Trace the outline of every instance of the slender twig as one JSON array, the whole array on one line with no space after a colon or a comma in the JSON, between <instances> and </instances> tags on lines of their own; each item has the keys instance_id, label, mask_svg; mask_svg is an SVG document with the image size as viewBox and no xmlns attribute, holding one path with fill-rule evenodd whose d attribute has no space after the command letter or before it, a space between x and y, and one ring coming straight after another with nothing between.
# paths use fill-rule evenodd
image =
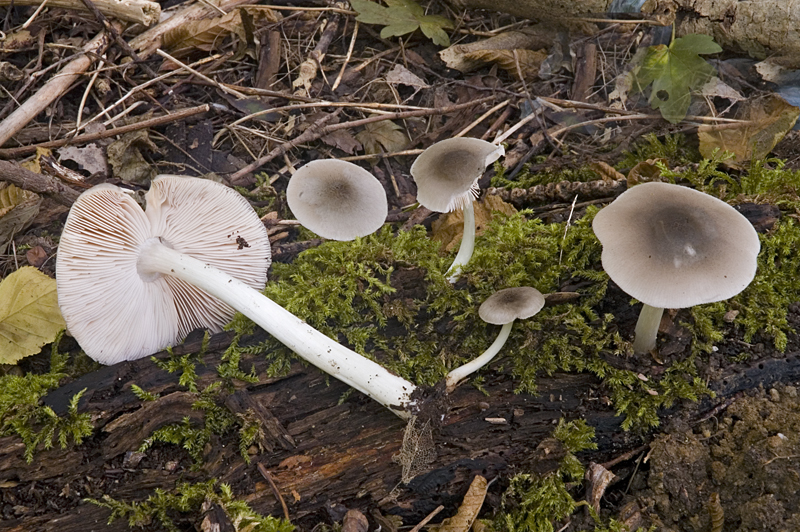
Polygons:
<instances>
[{"instance_id":1,"label":"slender twig","mask_svg":"<svg viewBox=\"0 0 800 532\"><path fill-rule=\"evenodd\" d=\"M114 136L178 121L200 113L207 112L210 108L208 104L195 107L179 110L169 114L153 118L136 123L96 133L86 134L67 139L61 139L42 143L35 145L4 149L0 149L0 158L12 158L33 153L39 148L58 148L69 144L76 145Z\"/></svg>"},{"instance_id":2,"label":"slender twig","mask_svg":"<svg viewBox=\"0 0 800 532\"><path fill-rule=\"evenodd\" d=\"M322 127L324 118L313 125L295 139L286 142L273 149L269 153L231 175L229 180L236 181L244 175L255 170L291 149L302 143L312 141L339 130L353 128L385 120L391 120L451 113L485 103L494 99L494 97L487 97L469 102L445 107L424 109L386 114ZM333 117L333 114L327 116Z\"/></svg>"},{"instance_id":3,"label":"slender twig","mask_svg":"<svg viewBox=\"0 0 800 532\"><path fill-rule=\"evenodd\" d=\"M418 532L439 513L444 509L444 505L440 505L429 514L413 528L409 532Z\"/></svg>"},{"instance_id":4,"label":"slender twig","mask_svg":"<svg viewBox=\"0 0 800 532\"><path fill-rule=\"evenodd\" d=\"M277 486L266 468L262 463L258 463L257 467L261 475L267 480L270 485L272 490L276 497L279 501L282 507L286 521L290 523L290 517L289 513L288 508L282 496L279 491Z\"/></svg>"}]
</instances>

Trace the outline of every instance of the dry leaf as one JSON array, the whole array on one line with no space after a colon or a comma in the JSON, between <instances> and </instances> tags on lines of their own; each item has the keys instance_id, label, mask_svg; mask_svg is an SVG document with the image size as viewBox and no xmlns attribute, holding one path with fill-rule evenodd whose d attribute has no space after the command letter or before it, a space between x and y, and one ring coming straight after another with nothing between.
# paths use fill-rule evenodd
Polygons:
<instances>
[{"instance_id":1,"label":"dry leaf","mask_svg":"<svg viewBox=\"0 0 800 532\"><path fill-rule=\"evenodd\" d=\"M459 243L463 234L463 211L459 209L450 213L440 215L438 219L432 224L432 239L442 242L444 251L452 251ZM473 204L474 208L476 225L476 235L482 234L496 212L511 216L517 212L513 205L505 202L497 195L488 195L480 201Z\"/></svg>"},{"instance_id":2,"label":"dry leaf","mask_svg":"<svg viewBox=\"0 0 800 532\"><path fill-rule=\"evenodd\" d=\"M456 515L449 519L445 519L438 528L438 532L468 532L476 518L483 504L486 494L488 486L487 479L477 474L471 483L469 488Z\"/></svg>"},{"instance_id":3,"label":"dry leaf","mask_svg":"<svg viewBox=\"0 0 800 532\"><path fill-rule=\"evenodd\" d=\"M662 158L650 159L638 163L630 170L626 180L628 187L632 186L636 184L652 181L657 181L660 176L661 171L657 164L658 163L666 164L667 160Z\"/></svg>"},{"instance_id":4,"label":"dry leaf","mask_svg":"<svg viewBox=\"0 0 800 532\"><path fill-rule=\"evenodd\" d=\"M39 351L42 346L54 340L59 331L66 327L58 307L56 289L56 281L32 267L26 266L6 277L0 284L0 363L12 364Z\"/></svg>"},{"instance_id":5,"label":"dry leaf","mask_svg":"<svg viewBox=\"0 0 800 532\"><path fill-rule=\"evenodd\" d=\"M155 169L144 158L138 148L142 147L157 152L159 148L150 140L147 130L140 130L122 135L119 139L108 146L107 151L109 163L112 167L114 177L126 182L145 183L154 178L156 174Z\"/></svg>"},{"instance_id":6,"label":"dry leaf","mask_svg":"<svg viewBox=\"0 0 800 532\"><path fill-rule=\"evenodd\" d=\"M750 159L763 159L795 124L800 114L800 109L789 104L779 96L773 94L761 99L744 101L738 115L744 121L740 123L707 125L699 126L698 133L700 144L699 148L702 155L707 158L711 158L714 150L733 152L735 160L726 162L729 166L740 168Z\"/></svg>"},{"instance_id":7,"label":"dry leaf","mask_svg":"<svg viewBox=\"0 0 800 532\"><path fill-rule=\"evenodd\" d=\"M520 74L524 80L532 80L537 78L541 64L547 57L546 52L521 49L512 49L510 50L480 50L471 52L465 55L466 60L478 62L482 64L491 63L495 63L515 79L520 80Z\"/></svg>"},{"instance_id":8,"label":"dry leaf","mask_svg":"<svg viewBox=\"0 0 800 532\"><path fill-rule=\"evenodd\" d=\"M547 30L533 32L509 31L485 40L464 44L456 44L438 53L440 57L448 67L464 72L468 72L479 68L485 64L485 60L471 54L486 51L492 51L499 52L517 50L528 51L543 48L542 36L547 35L552 38ZM535 53L541 53L546 57L543 51Z\"/></svg>"},{"instance_id":9,"label":"dry leaf","mask_svg":"<svg viewBox=\"0 0 800 532\"><path fill-rule=\"evenodd\" d=\"M61 148L58 152L61 161L66 160L71 160L77 163L80 168L89 172L90 174L103 173L107 172L108 164L105 153L105 150L94 143L82 147L72 146Z\"/></svg>"},{"instance_id":10,"label":"dry leaf","mask_svg":"<svg viewBox=\"0 0 800 532\"><path fill-rule=\"evenodd\" d=\"M383 151L390 153L404 149L408 142L408 139L400 126L389 120L382 121L366 124L363 130L356 134L356 139L361 142L367 154L377 154Z\"/></svg>"},{"instance_id":11,"label":"dry leaf","mask_svg":"<svg viewBox=\"0 0 800 532\"><path fill-rule=\"evenodd\" d=\"M626 178L625 176L608 164L602 161L595 161L588 166L601 177L603 181L615 181Z\"/></svg>"},{"instance_id":12,"label":"dry leaf","mask_svg":"<svg viewBox=\"0 0 800 532\"><path fill-rule=\"evenodd\" d=\"M163 38L162 44L165 50L178 59L185 57L196 51L207 52L218 50L229 36L236 35L243 45L248 44L248 36L242 19L243 13L251 18L255 29L278 22L278 17L272 9L252 7L248 6L236 9L221 17L191 21L167 32Z\"/></svg>"},{"instance_id":13,"label":"dry leaf","mask_svg":"<svg viewBox=\"0 0 800 532\"><path fill-rule=\"evenodd\" d=\"M386 81L391 84L400 84L412 87L417 90L424 88L429 88L429 86L426 82L403 66L397 63L385 76Z\"/></svg>"},{"instance_id":14,"label":"dry leaf","mask_svg":"<svg viewBox=\"0 0 800 532\"><path fill-rule=\"evenodd\" d=\"M13 236L24 231L39 212L39 208L42 200L37 194L22 189L4 182L0 182L0 253L4 253Z\"/></svg>"},{"instance_id":15,"label":"dry leaf","mask_svg":"<svg viewBox=\"0 0 800 532\"><path fill-rule=\"evenodd\" d=\"M352 155L362 148L362 145L349 131L342 129L321 137L321 140L327 144Z\"/></svg>"}]
</instances>

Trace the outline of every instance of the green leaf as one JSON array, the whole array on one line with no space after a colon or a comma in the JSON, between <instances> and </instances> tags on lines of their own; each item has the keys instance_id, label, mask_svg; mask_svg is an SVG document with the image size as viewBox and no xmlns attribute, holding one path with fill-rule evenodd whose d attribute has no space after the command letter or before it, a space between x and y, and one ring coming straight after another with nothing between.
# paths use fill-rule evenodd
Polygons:
<instances>
[{"instance_id":1,"label":"green leaf","mask_svg":"<svg viewBox=\"0 0 800 532\"><path fill-rule=\"evenodd\" d=\"M452 22L443 16L425 15L422 7L412 0L385 0L388 7L366 0L353 0L349 3L359 14L356 18L359 22L370 24L377 24L385 26L381 32L381 38L406 35L419 29L436 44L442 46L450 46L449 37L444 30L453 28Z\"/></svg>"},{"instance_id":2,"label":"green leaf","mask_svg":"<svg viewBox=\"0 0 800 532\"><path fill-rule=\"evenodd\" d=\"M691 102L691 90L699 88L715 74L716 70L699 55L722 52L722 48L714 42L711 36L692 34L674 40L669 46L661 45L650 47L641 65L635 71L635 78L640 92L652 83L651 94L649 100L652 107L660 110L663 117L671 123L677 123L685 117Z\"/></svg>"},{"instance_id":3,"label":"green leaf","mask_svg":"<svg viewBox=\"0 0 800 532\"><path fill-rule=\"evenodd\" d=\"M27 356L37 353L43 345L53 341L58 333L66 326L57 305L56 281L32 267L26 266L11 274L0 283L0 363L15 363Z\"/></svg>"}]
</instances>

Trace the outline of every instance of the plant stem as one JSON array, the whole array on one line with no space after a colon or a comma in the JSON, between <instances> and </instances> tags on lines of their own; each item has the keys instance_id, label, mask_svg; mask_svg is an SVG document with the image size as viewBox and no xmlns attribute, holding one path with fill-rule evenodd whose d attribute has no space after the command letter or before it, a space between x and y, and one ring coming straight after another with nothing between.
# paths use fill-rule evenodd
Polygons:
<instances>
[{"instance_id":1,"label":"plant stem","mask_svg":"<svg viewBox=\"0 0 800 532\"><path fill-rule=\"evenodd\" d=\"M664 309L643 304L635 329L635 337L633 345L635 353L647 353L654 349L656 345L656 339L661 319Z\"/></svg>"},{"instance_id":2,"label":"plant stem","mask_svg":"<svg viewBox=\"0 0 800 532\"><path fill-rule=\"evenodd\" d=\"M448 393L452 392L463 379L470 375L489 363L497 354L506 342L509 336L514 321L503 325L500 332L495 340L490 347L479 356L471 361L451 371L446 378L446 385Z\"/></svg>"},{"instance_id":3,"label":"plant stem","mask_svg":"<svg viewBox=\"0 0 800 532\"><path fill-rule=\"evenodd\" d=\"M463 208L463 214L464 226L462 239L459 250L453 262L445 274L449 282L453 285L459 279L462 268L469 262L474 250L476 229L473 202L469 201Z\"/></svg>"},{"instance_id":4,"label":"plant stem","mask_svg":"<svg viewBox=\"0 0 800 532\"><path fill-rule=\"evenodd\" d=\"M324 335L262 294L234 278L194 258L176 251L161 243L158 238L150 238L141 246L137 266L140 275L159 273L176 277L197 287L226 303L249 318L302 358L325 372L369 396L403 419L410 418L411 395L416 389L415 385L391 373L381 366Z\"/></svg>"}]
</instances>

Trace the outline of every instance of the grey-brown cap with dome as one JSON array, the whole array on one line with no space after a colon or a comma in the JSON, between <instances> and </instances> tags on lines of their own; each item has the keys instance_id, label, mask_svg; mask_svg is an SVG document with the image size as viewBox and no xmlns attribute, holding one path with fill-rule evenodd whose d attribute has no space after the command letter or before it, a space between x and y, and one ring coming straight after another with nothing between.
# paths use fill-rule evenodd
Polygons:
<instances>
[{"instance_id":1,"label":"grey-brown cap with dome","mask_svg":"<svg viewBox=\"0 0 800 532\"><path fill-rule=\"evenodd\" d=\"M296 171L290 180L287 189L287 203L301 225L325 238L346 241L371 234L382 226L388 213L388 206L385 191L382 184L368 171L350 162L333 159L311 161Z\"/></svg>"},{"instance_id":2,"label":"grey-brown cap with dome","mask_svg":"<svg viewBox=\"0 0 800 532\"><path fill-rule=\"evenodd\" d=\"M479 308L479 315L485 322L496 325L504 325L518 319L526 319L538 313L543 307L545 303L545 298L539 291L531 287L514 287L500 290L492 295L483 302Z\"/></svg>"},{"instance_id":3,"label":"grey-brown cap with dome","mask_svg":"<svg viewBox=\"0 0 800 532\"><path fill-rule=\"evenodd\" d=\"M597 214L593 222L594 232L603 245L602 264L608 274L626 293L651 306L666 308L681 308L728 299L742 291L754 279L760 245L758 235L750 222L730 205L710 195L683 186L653 182L634 186Z\"/></svg>"},{"instance_id":4,"label":"grey-brown cap with dome","mask_svg":"<svg viewBox=\"0 0 800 532\"><path fill-rule=\"evenodd\" d=\"M499 159L504 153L504 148L480 139L462 137L442 140L432 145L416 158L410 170L418 188L417 199L421 205L435 212L450 212L474 200L478 196L477 183L487 166Z\"/></svg>"},{"instance_id":5,"label":"grey-brown cap with dome","mask_svg":"<svg viewBox=\"0 0 800 532\"><path fill-rule=\"evenodd\" d=\"M728 299L745 289L755 276L760 245L758 235L750 222L730 205L712 196L686 187L666 183L653 182L634 186L597 214L593 222L593 229L603 246L602 264L609 276L624 291L644 304L636 329L635 352L647 352L654 348L658 325L664 308L681 308Z\"/></svg>"},{"instance_id":6,"label":"grey-brown cap with dome","mask_svg":"<svg viewBox=\"0 0 800 532\"><path fill-rule=\"evenodd\" d=\"M488 323L502 326L500 333L490 347L479 356L467 363L449 372L445 380L447 392L452 392L465 378L486 365L494 358L507 341L512 327L515 320L530 318L539 312L545 304L545 298L539 291L531 287L514 287L498 291L485 300L479 308L479 316Z\"/></svg>"}]
</instances>

